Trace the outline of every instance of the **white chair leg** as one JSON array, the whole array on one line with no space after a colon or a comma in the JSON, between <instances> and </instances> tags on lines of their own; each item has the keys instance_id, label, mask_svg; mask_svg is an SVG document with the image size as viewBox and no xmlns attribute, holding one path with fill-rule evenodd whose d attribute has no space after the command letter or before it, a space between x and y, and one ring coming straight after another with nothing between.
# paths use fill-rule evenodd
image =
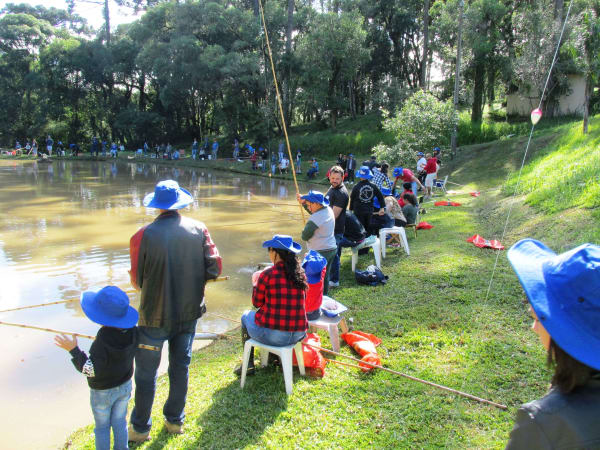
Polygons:
<instances>
[{"instance_id":1,"label":"white chair leg","mask_svg":"<svg viewBox=\"0 0 600 450\"><path fill-rule=\"evenodd\" d=\"M373 246L375 257L376 266L381 269L381 244L378 238L377 237L376 241Z\"/></svg>"},{"instance_id":2,"label":"white chair leg","mask_svg":"<svg viewBox=\"0 0 600 450\"><path fill-rule=\"evenodd\" d=\"M385 258L386 256L386 241L387 231L386 233L385 229L381 229L379 233L379 237L381 245L381 254L382 258Z\"/></svg>"},{"instance_id":3,"label":"white chair leg","mask_svg":"<svg viewBox=\"0 0 600 450\"><path fill-rule=\"evenodd\" d=\"M284 376L285 387L287 395L291 395L292 391L293 381L293 374L291 356L291 352L282 351L280 357L283 370Z\"/></svg>"},{"instance_id":4,"label":"white chair leg","mask_svg":"<svg viewBox=\"0 0 600 450\"><path fill-rule=\"evenodd\" d=\"M340 351L340 344L339 339L338 324L330 324L328 327L329 336L333 351L338 352Z\"/></svg>"},{"instance_id":5,"label":"white chair leg","mask_svg":"<svg viewBox=\"0 0 600 450\"><path fill-rule=\"evenodd\" d=\"M260 354L260 361L261 367L266 367L268 364L268 357L270 352L267 349L263 348L259 348Z\"/></svg>"},{"instance_id":6,"label":"white chair leg","mask_svg":"<svg viewBox=\"0 0 600 450\"><path fill-rule=\"evenodd\" d=\"M250 351L252 348L252 344L248 341L247 340L244 346L243 358L242 367L241 378L240 382L241 384L241 388L243 388L245 384L246 377L246 373L249 361L250 355Z\"/></svg>"},{"instance_id":7,"label":"white chair leg","mask_svg":"<svg viewBox=\"0 0 600 450\"><path fill-rule=\"evenodd\" d=\"M305 375L305 369L303 355L303 350L302 341L301 341L296 344L294 350L296 354L296 357L300 374L303 376Z\"/></svg>"},{"instance_id":8,"label":"white chair leg","mask_svg":"<svg viewBox=\"0 0 600 450\"><path fill-rule=\"evenodd\" d=\"M406 235L404 228L401 228L400 235L402 244L407 256L410 256L410 252Z\"/></svg>"},{"instance_id":9,"label":"white chair leg","mask_svg":"<svg viewBox=\"0 0 600 450\"><path fill-rule=\"evenodd\" d=\"M353 250L352 253L352 271L354 272L356 268L356 266L358 259L358 252Z\"/></svg>"}]
</instances>

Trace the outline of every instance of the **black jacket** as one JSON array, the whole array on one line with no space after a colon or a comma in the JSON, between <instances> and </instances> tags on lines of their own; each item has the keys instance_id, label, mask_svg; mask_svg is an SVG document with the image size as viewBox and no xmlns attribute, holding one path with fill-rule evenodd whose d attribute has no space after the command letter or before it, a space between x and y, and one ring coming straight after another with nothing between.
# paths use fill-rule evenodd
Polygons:
<instances>
[{"instance_id":1,"label":"black jacket","mask_svg":"<svg viewBox=\"0 0 600 450\"><path fill-rule=\"evenodd\" d=\"M357 245L365 239L367 234L365 229L355 215L348 213L345 217L345 224L344 237Z\"/></svg>"},{"instance_id":2,"label":"black jacket","mask_svg":"<svg viewBox=\"0 0 600 450\"><path fill-rule=\"evenodd\" d=\"M562 394L558 389L554 388L544 397L521 406L517 413L516 421L506 448L510 450L563 449L600 449L600 373L597 373L585 386L578 388L570 394Z\"/></svg>"},{"instance_id":3,"label":"black jacket","mask_svg":"<svg viewBox=\"0 0 600 450\"><path fill-rule=\"evenodd\" d=\"M349 209L353 211L356 214L369 214L373 212L373 199L377 198L380 205L385 205L385 201L381 192L376 185L367 180L363 179L354 186L350 195L350 202Z\"/></svg>"},{"instance_id":4,"label":"black jacket","mask_svg":"<svg viewBox=\"0 0 600 450\"><path fill-rule=\"evenodd\" d=\"M90 348L89 357L77 347L70 351L74 366L87 377L89 387L98 390L103 390L117 387L129 380L133 373L133 362L138 343L138 335L137 328L120 329L104 326L98 332L95 339Z\"/></svg>"}]
</instances>

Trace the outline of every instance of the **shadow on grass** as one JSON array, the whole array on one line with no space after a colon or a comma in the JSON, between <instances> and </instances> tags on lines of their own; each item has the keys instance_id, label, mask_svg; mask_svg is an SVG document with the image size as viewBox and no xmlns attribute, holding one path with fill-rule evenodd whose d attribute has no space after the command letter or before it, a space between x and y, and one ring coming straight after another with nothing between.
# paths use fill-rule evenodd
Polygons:
<instances>
[{"instance_id":1,"label":"shadow on grass","mask_svg":"<svg viewBox=\"0 0 600 450\"><path fill-rule=\"evenodd\" d=\"M269 367L259 370L255 376L246 378L245 389L241 389L238 379L213 393L211 398L212 402L208 410L197 419L197 424L200 434L190 448L241 448L256 443L267 428L273 424L288 406L288 398L286 394L281 371Z\"/></svg>"}]
</instances>

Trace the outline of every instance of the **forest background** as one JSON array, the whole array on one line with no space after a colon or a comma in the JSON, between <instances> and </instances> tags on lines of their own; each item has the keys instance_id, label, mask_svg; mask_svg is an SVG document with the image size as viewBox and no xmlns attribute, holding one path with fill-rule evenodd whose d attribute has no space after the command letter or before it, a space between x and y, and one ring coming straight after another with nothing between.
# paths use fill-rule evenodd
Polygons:
<instances>
[{"instance_id":1,"label":"forest background","mask_svg":"<svg viewBox=\"0 0 600 450\"><path fill-rule=\"evenodd\" d=\"M65 10L9 3L0 11L0 145L35 138L43 142L47 134L65 143L78 142L85 150L92 136L125 144L128 149L166 142L176 144L213 136L231 142L236 137L252 144L273 146L283 133L256 0L169 1L151 0L117 0L119 5L143 12L138 20L111 29L109 0L66 0ZM381 116L398 112L409 98L422 89L432 94L439 102L453 102L461 0L318 0L263 0L266 22L283 99L284 116L288 126L313 130L336 129L340 118L375 117L381 129ZM532 98L539 98L569 3L562 0L465 0L462 27L462 66L457 100L468 128L460 144L474 143L487 121L509 123L520 119L507 117L503 105L507 94L518 89ZM586 116L600 111L598 90L600 67L600 0L575 0L542 107L546 117L553 117L559 96L568 92L567 75L580 74L586 78ZM74 12L77 2L95 2L103 6L104 25L96 30ZM373 148L384 133L376 134L364 144ZM305 144L316 148L319 144L308 140ZM395 139L390 132L388 145Z\"/></svg>"}]
</instances>

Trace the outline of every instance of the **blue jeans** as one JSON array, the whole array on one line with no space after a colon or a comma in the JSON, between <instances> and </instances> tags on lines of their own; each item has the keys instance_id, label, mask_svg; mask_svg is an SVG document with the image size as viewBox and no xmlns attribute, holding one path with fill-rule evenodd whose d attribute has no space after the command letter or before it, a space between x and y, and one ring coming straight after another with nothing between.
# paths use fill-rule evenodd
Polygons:
<instances>
[{"instance_id":1,"label":"blue jeans","mask_svg":"<svg viewBox=\"0 0 600 450\"><path fill-rule=\"evenodd\" d=\"M256 311L246 311L242 316L241 320L251 338L264 344L279 347L286 346L297 343L305 337L306 333L305 331L298 331L292 332L266 328L256 325L255 318Z\"/></svg>"},{"instance_id":2,"label":"blue jeans","mask_svg":"<svg viewBox=\"0 0 600 450\"><path fill-rule=\"evenodd\" d=\"M168 369L169 383L169 394L163 408L164 417L169 423L182 425L185 417L184 410L188 387L188 370L191 359L192 349L197 320L192 320L180 324L180 331L173 331L165 328L139 327L139 343L158 347L162 350L163 343L168 340L169 346L169 365ZM161 358L161 352L138 348L135 358L135 405L132 412L130 421L135 431L146 434L151 428L151 411L156 389L157 372Z\"/></svg>"},{"instance_id":3,"label":"blue jeans","mask_svg":"<svg viewBox=\"0 0 600 450\"><path fill-rule=\"evenodd\" d=\"M417 183L413 181L412 183L411 181L412 191L413 193L417 199L418 202L418 200Z\"/></svg>"},{"instance_id":4,"label":"blue jeans","mask_svg":"<svg viewBox=\"0 0 600 450\"><path fill-rule=\"evenodd\" d=\"M127 422L126 418L128 402L131 396L132 384L131 380L128 381L119 386L110 389L102 390L90 389L90 401L95 421L95 426L94 430L96 450L110 450L110 429L113 429L114 444L113 448L116 450L128 449L128 441Z\"/></svg>"},{"instance_id":5,"label":"blue jeans","mask_svg":"<svg viewBox=\"0 0 600 450\"><path fill-rule=\"evenodd\" d=\"M335 236L337 247L337 252L333 259L330 277L330 281L335 282L339 282L339 274L341 263L341 256L342 248L347 248L354 247L359 244L349 240L342 234L336 234Z\"/></svg>"}]
</instances>

